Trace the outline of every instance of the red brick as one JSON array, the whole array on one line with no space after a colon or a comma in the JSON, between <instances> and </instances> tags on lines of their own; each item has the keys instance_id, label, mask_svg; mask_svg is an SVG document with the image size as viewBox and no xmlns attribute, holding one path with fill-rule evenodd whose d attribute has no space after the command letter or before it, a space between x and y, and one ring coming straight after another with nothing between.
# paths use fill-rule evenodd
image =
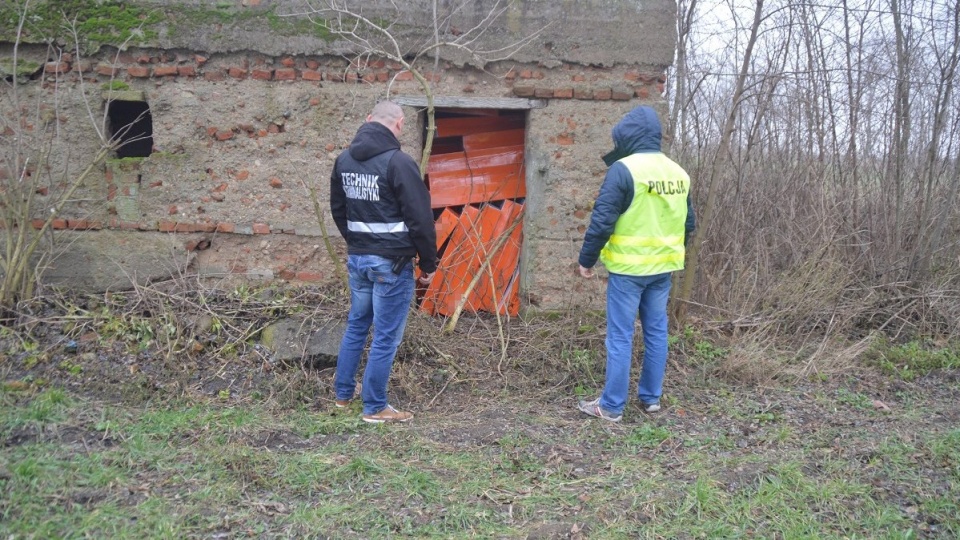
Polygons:
<instances>
[{"instance_id":1,"label":"red brick","mask_svg":"<svg viewBox=\"0 0 960 540\"><path fill-rule=\"evenodd\" d=\"M57 218L52 220L51 224L52 228L57 229L67 229L67 219Z\"/></svg>"},{"instance_id":2,"label":"red brick","mask_svg":"<svg viewBox=\"0 0 960 540\"><path fill-rule=\"evenodd\" d=\"M553 97L558 98L573 98L573 88L561 88L554 91Z\"/></svg>"},{"instance_id":3,"label":"red brick","mask_svg":"<svg viewBox=\"0 0 960 540\"><path fill-rule=\"evenodd\" d=\"M355 83L359 81L358 73L350 71L352 72L347 72L344 79L344 82L349 83Z\"/></svg>"},{"instance_id":4,"label":"red brick","mask_svg":"<svg viewBox=\"0 0 960 540\"><path fill-rule=\"evenodd\" d=\"M572 134L562 134L557 136L556 141L558 145L566 146L574 144L574 138Z\"/></svg>"},{"instance_id":5,"label":"red brick","mask_svg":"<svg viewBox=\"0 0 960 540\"><path fill-rule=\"evenodd\" d=\"M234 136L233 131L216 131L216 139L220 141L225 141L233 138Z\"/></svg>"},{"instance_id":6,"label":"red brick","mask_svg":"<svg viewBox=\"0 0 960 540\"><path fill-rule=\"evenodd\" d=\"M323 280L324 278L323 274L319 273L305 271L301 271L296 273L296 278L301 281L318 282Z\"/></svg>"},{"instance_id":7,"label":"red brick","mask_svg":"<svg viewBox=\"0 0 960 540\"><path fill-rule=\"evenodd\" d=\"M581 74L577 74L572 77L572 81L577 82L583 82L586 80L585 76Z\"/></svg>"},{"instance_id":8,"label":"red brick","mask_svg":"<svg viewBox=\"0 0 960 540\"><path fill-rule=\"evenodd\" d=\"M589 88L582 87L574 88L574 98L582 100L589 100L593 99L593 90Z\"/></svg>"},{"instance_id":9,"label":"red brick","mask_svg":"<svg viewBox=\"0 0 960 540\"><path fill-rule=\"evenodd\" d=\"M119 71L118 67L107 64L102 63L97 65L96 71L99 75L112 77L116 75Z\"/></svg>"},{"instance_id":10,"label":"red brick","mask_svg":"<svg viewBox=\"0 0 960 540\"><path fill-rule=\"evenodd\" d=\"M362 77L362 80L367 83L372 83L376 81L376 74L372 72L367 72L369 73L365 73Z\"/></svg>"},{"instance_id":11,"label":"red brick","mask_svg":"<svg viewBox=\"0 0 960 540\"><path fill-rule=\"evenodd\" d=\"M375 59L368 62L368 67L369 67L373 69L383 69L386 65L385 61L382 59Z\"/></svg>"},{"instance_id":12,"label":"red brick","mask_svg":"<svg viewBox=\"0 0 960 540\"><path fill-rule=\"evenodd\" d=\"M401 71L395 76L394 81L413 81L414 77L411 71Z\"/></svg>"},{"instance_id":13,"label":"red brick","mask_svg":"<svg viewBox=\"0 0 960 540\"><path fill-rule=\"evenodd\" d=\"M225 76L223 70L214 70L212 71L208 71L204 73L204 80L212 82L220 82L225 80Z\"/></svg>"},{"instance_id":14,"label":"red brick","mask_svg":"<svg viewBox=\"0 0 960 540\"><path fill-rule=\"evenodd\" d=\"M526 69L520 71L519 75L521 79L529 79L533 78L533 74L532 70Z\"/></svg>"},{"instance_id":15,"label":"red brick","mask_svg":"<svg viewBox=\"0 0 960 540\"><path fill-rule=\"evenodd\" d=\"M535 97L540 98L549 98L553 97L553 90L546 88L536 88L534 94Z\"/></svg>"},{"instance_id":16,"label":"red brick","mask_svg":"<svg viewBox=\"0 0 960 540\"><path fill-rule=\"evenodd\" d=\"M163 184L162 180L156 180L158 181L151 182L149 185L150 188L154 188L161 187Z\"/></svg>"},{"instance_id":17,"label":"red brick","mask_svg":"<svg viewBox=\"0 0 960 540\"><path fill-rule=\"evenodd\" d=\"M636 97L641 99L645 99L649 98L649 87L644 86L636 89L635 92Z\"/></svg>"},{"instance_id":18,"label":"red brick","mask_svg":"<svg viewBox=\"0 0 960 540\"><path fill-rule=\"evenodd\" d=\"M602 89L595 89L593 93L593 98L596 100L607 100L611 99L612 94L612 90L608 88Z\"/></svg>"},{"instance_id":19,"label":"red brick","mask_svg":"<svg viewBox=\"0 0 960 540\"><path fill-rule=\"evenodd\" d=\"M268 125L267 131L272 134L276 134L281 132L280 126L274 123L272 123Z\"/></svg>"},{"instance_id":20,"label":"red brick","mask_svg":"<svg viewBox=\"0 0 960 540\"><path fill-rule=\"evenodd\" d=\"M535 95L536 90L533 86L519 85L518 86L514 86L513 91L516 96L521 97L531 97Z\"/></svg>"},{"instance_id":21,"label":"red brick","mask_svg":"<svg viewBox=\"0 0 960 540\"><path fill-rule=\"evenodd\" d=\"M231 223L217 223L216 228L216 232L225 233L234 233L235 229L235 224Z\"/></svg>"},{"instance_id":22,"label":"red brick","mask_svg":"<svg viewBox=\"0 0 960 540\"><path fill-rule=\"evenodd\" d=\"M206 128L207 135L211 137L214 137L219 130L219 128L213 126Z\"/></svg>"},{"instance_id":23,"label":"red brick","mask_svg":"<svg viewBox=\"0 0 960 540\"><path fill-rule=\"evenodd\" d=\"M278 270L278 277L285 280L292 280L296 278L296 273L288 268L282 268Z\"/></svg>"},{"instance_id":24,"label":"red brick","mask_svg":"<svg viewBox=\"0 0 960 540\"><path fill-rule=\"evenodd\" d=\"M178 213L179 211L178 207L175 205L170 205L168 209L168 215L174 215Z\"/></svg>"},{"instance_id":25,"label":"red brick","mask_svg":"<svg viewBox=\"0 0 960 540\"><path fill-rule=\"evenodd\" d=\"M272 177L269 181L270 187L278 189L283 187L283 183L280 179L276 177Z\"/></svg>"},{"instance_id":26,"label":"red brick","mask_svg":"<svg viewBox=\"0 0 960 540\"><path fill-rule=\"evenodd\" d=\"M252 72L252 78L258 80L265 80L270 81L273 77L273 70L255 69Z\"/></svg>"},{"instance_id":27,"label":"red brick","mask_svg":"<svg viewBox=\"0 0 960 540\"><path fill-rule=\"evenodd\" d=\"M147 55L141 55L136 58L136 62L140 64L147 64L151 62L151 58Z\"/></svg>"},{"instance_id":28,"label":"red brick","mask_svg":"<svg viewBox=\"0 0 960 540\"><path fill-rule=\"evenodd\" d=\"M45 222L43 219L33 219L32 221L31 219L31 224L34 229L41 229L43 226Z\"/></svg>"},{"instance_id":29,"label":"red brick","mask_svg":"<svg viewBox=\"0 0 960 540\"><path fill-rule=\"evenodd\" d=\"M130 77L139 78L146 78L150 76L150 68L142 66L132 66L127 68L127 72Z\"/></svg>"},{"instance_id":30,"label":"red brick","mask_svg":"<svg viewBox=\"0 0 960 540\"><path fill-rule=\"evenodd\" d=\"M176 228L177 224L176 222L161 220L158 224L158 228L160 232L174 232Z\"/></svg>"},{"instance_id":31,"label":"red brick","mask_svg":"<svg viewBox=\"0 0 960 540\"><path fill-rule=\"evenodd\" d=\"M245 79L247 75L247 71L245 69L237 67L229 67L228 70L228 75L236 79Z\"/></svg>"},{"instance_id":32,"label":"red brick","mask_svg":"<svg viewBox=\"0 0 960 540\"><path fill-rule=\"evenodd\" d=\"M196 68L193 66L181 66L177 68L179 76L184 77L191 77L191 78L196 76Z\"/></svg>"},{"instance_id":33,"label":"red brick","mask_svg":"<svg viewBox=\"0 0 960 540\"><path fill-rule=\"evenodd\" d=\"M342 72L336 71L331 71L329 72L325 72L324 77L325 80L337 82L343 82L343 76Z\"/></svg>"},{"instance_id":34,"label":"red brick","mask_svg":"<svg viewBox=\"0 0 960 540\"><path fill-rule=\"evenodd\" d=\"M134 222L120 221L119 224L119 228L122 230L140 230L140 223Z\"/></svg>"},{"instance_id":35,"label":"red brick","mask_svg":"<svg viewBox=\"0 0 960 540\"><path fill-rule=\"evenodd\" d=\"M322 81L322 73L318 71L312 70L304 70L302 73L302 79L308 81Z\"/></svg>"},{"instance_id":36,"label":"red brick","mask_svg":"<svg viewBox=\"0 0 960 540\"><path fill-rule=\"evenodd\" d=\"M280 60L281 65L285 67L290 68L295 67L296 63L295 59L291 57L285 57Z\"/></svg>"},{"instance_id":37,"label":"red brick","mask_svg":"<svg viewBox=\"0 0 960 540\"><path fill-rule=\"evenodd\" d=\"M59 74L68 72L70 69L70 64L66 62L47 62L44 67L44 73L55 73Z\"/></svg>"},{"instance_id":38,"label":"red brick","mask_svg":"<svg viewBox=\"0 0 960 540\"><path fill-rule=\"evenodd\" d=\"M306 60L306 67L311 70L316 70L319 68L320 64L315 60Z\"/></svg>"},{"instance_id":39,"label":"red brick","mask_svg":"<svg viewBox=\"0 0 960 540\"><path fill-rule=\"evenodd\" d=\"M611 90L611 97L613 100L624 101L631 99L633 97L634 93L632 89L624 87L616 87Z\"/></svg>"},{"instance_id":40,"label":"red brick","mask_svg":"<svg viewBox=\"0 0 960 540\"><path fill-rule=\"evenodd\" d=\"M204 56L200 55L195 55L195 61L196 61L198 65L202 65L206 63L208 60L208 58Z\"/></svg>"},{"instance_id":41,"label":"red brick","mask_svg":"<svg viewBox=\"0 0 960 540\"><path fill-rule=\"evenodd\" d=\"M632 82L636 82L640 80L640 73L637 71L627 71L624 75L624 80L630 81Z\"/></svg>"},{"instance_id":42,"label":"red brick","mask_svg":"<svg viewBox=\"0 0 960 540\"><path fill-rule=\"evenodd\" d=\"M378 71L376 74L376 78L377 82L379 82L384 83L389 81L390 76L388 71Z\"/></svg>"},{"instance_id":43,"label":"red brick","mask_svg":"<svg viewBox=\"0 0 960 540\"><path fill-rule=\"evenodd\" d=\"M288 81L297 79L297 70L290 68L282 68L276 70L274 74L274 79L280 81Z\"/></svg>"},{"instance_id":44,"label":"red brick","mask_svg":"<svg viewBox=\"0 0 960 540\"><path fill-rule=\"evenodd\" d=\"M113 184L109 184L108 187L107 200L110 201L115 199L118 190L117 186Z\"/></svg>"},{"instance_id":45,"label":"red brick","mask_svg":"<svg viewBox=\"0 0 960 540\"><path fill-rule=\"evenodd\" d=\"M270 228L268 224L262 223L254 223L252 226L253 234L270 234Z\"/></svg>"},{"instance_id":46,"label":"red brick","mask_svg":"<svg viewBox=\"0 0 960 540\"><path fill-rule=\"evenodd\" d=\"M656 84L657 92L662 95L665 93L665 83L661 82L660 82Z\"/></svg>"},{"instance_id":47,"label":"red brick","mask_svg":"<svg viewBox=\"0 0 960 540\"><path fill-rule=\"evenodd\" d=\"M320 105L322 101L319 97L314 97L309 99L309 105L314 107Z\"/></svg>"},{"instance_id":48,"label":"red brick","mask_svg":"<svg viewBox=\"0 0 960 540\"><path fill-rule=\"evenodd\" d=\"M157 77L171 76L175 76L178 74L178 70L176 66L159 66L154 69L153 75Z\"/></svg>"},{"instance_id":49,"label":"red brick","mask_svg":"<svg viewBox=\"0 0 960 540\"><path fill-rule=\"evenodd\" d=\"M243 181L248 179L250 175L249 171L247 170L241 170L236 173L235 178L240 181Z\"/></svg>"},{"instance_id":50,"label":"red brick","mask_svg":"<svg viewBox=\"0 0 960 540\"><path fill-rule=\"evenodd\" d=\"M544 79L545 75L543 71L537 71L533 72L533 78L536 79Z\"/></svg>"},{"instance_id":51,"label":"red brick","mask_svg":"<svg viewBox=\"0 0 960 540\"><path fill-rule=\"evenodd\" d=\"M217 224L213 223L201 223L199 224L195 224L195 230L198 232L215 232L217 228Z\"/></svg>"}]
</instances>

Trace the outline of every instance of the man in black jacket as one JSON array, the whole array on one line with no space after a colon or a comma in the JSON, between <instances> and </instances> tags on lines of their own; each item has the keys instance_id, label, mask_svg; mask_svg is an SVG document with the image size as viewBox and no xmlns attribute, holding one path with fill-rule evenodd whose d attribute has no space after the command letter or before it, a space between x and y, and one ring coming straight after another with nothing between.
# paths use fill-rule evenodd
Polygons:
<instances>
[{"instance_id":1,"label":"man in black jacket","mask_svg":"<svg viewBox=\"0 0 960 540\"><path fill-rule=\"evenodd\" d=\"M339 351L335 380L336 407L347 407L356 390L356 374L371 325L375 328L362 383L363 420L370 423L405 422L413 418L412 413L395 409L387 402L387 385L397 348L401 341L415 287L412 260L416 255L421 272L420 283L429 284L437 268L436 234L429 194L413 158L401 151L399 139L404 123L402 108L389 100L378 103L357 133L348 150L338 155L331 177L331 211L337 227L347 243L351 305L347 327Z\"/></svg>"}]
</instances>

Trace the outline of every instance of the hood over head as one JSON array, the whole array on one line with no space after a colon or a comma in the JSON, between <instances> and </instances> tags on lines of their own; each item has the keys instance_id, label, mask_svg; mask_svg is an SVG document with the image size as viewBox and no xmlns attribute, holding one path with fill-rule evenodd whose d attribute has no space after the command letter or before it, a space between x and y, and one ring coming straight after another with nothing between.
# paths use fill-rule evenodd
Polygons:
<instances>
[{"instance_id":1,"label":"hood over head","mask_svg":"<svg viewBox=\"0 0 960 540\"><path fill-rule=\"evenodd\" d=\"M612 134L614 149L602 157L608 167L617 161L633 153L650 152L661 152L661 144L662 134L660 121L654 109L648 106L638 106L626 114L622 120L613 128Z\"/></svg>"},{"instance_id":2,"label":"hood over head","mask_svg":"<svg viewBox=\"0 0 960 540\"><path fill-rule=\"evenodd\" d=\"M400 148L400 144L398 140L391 130L382 124L374 121L370 121L363 124L359 129L349 148L349 152L351 157L358 161L365 161L384 152Z\"/></svg>"}]
</instances>

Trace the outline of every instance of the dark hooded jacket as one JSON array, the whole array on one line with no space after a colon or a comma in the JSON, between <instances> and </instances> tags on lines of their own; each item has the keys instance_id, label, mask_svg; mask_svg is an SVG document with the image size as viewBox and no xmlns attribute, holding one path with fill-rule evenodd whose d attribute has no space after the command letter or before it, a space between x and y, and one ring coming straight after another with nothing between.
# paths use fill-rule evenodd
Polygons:
<instances>
[{"instance_id":1,"label":"dark hooded jacket","mask_svg":"<svg viewBox=\"0 0 960 540\"><path fill-rule=\"evenodd\" d=\"M412 158L400 150L400 143L390 129L378 122L367 122L360 127L348 150L338 156L331 176L330 193L330 206L335 223L347 243L349 254L373 254L389 258L419 256L419 267L424 272L434 272L437 266L436 234L429 193L420 175L418 166Z\"/></svg>"},{"instance_id":2,"label":"dark hooded jacket","mask_svg":"<svg viewBox=\"0 0 960 540\"><path fill-rule=\"evenodd\" d=\"M589 227L585 234L584 242L579 255L579 264L586 268L592 268L596 263L602 249L607 243L614 231L618 218L629 209L634 197L634 181L627 167L617 161L634 153L661 153L661 125L655 111L647 106L639 106L628 113L613 129L612 134L615 149L602 158L609 167L594 206ZM690 237L695 228L695 219L689 194L687 200L688 211L685 226L686 239Z\"/></svg>"}]
</instances>

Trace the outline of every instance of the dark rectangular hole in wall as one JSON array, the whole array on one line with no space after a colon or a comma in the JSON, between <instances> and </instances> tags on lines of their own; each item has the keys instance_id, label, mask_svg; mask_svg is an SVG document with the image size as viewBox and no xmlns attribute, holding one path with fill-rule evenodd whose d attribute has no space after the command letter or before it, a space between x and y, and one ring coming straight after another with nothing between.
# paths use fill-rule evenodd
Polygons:
<instances>
[{"instance_id":1,"label":"dark rectangular hole in wall","mask_svg":"<svg viewBox=\"0 0 960 540\"><path fill-rule=\"evenodd\" d=\"M108 103L108 116L113 137L118 142L117 156L121 158L130 157L147 157L153 152L153 138L152 117L148 104L144 101L127 101L115 100Z\"/></svg>"}]
</instances>

